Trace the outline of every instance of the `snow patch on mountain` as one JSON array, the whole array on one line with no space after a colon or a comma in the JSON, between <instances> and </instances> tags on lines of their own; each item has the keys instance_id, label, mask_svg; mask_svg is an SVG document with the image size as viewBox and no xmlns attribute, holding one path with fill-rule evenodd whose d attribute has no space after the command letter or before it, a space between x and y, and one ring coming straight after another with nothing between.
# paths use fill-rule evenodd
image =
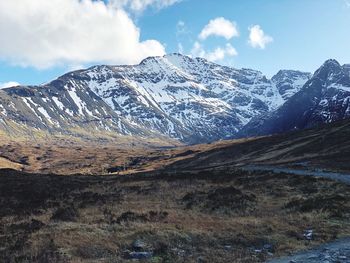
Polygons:
<instances>
[{"instance_id":1,"label":"snow patch on mountain","mask_svg":"<svg viewBox=\"0 0 350 263\"><path fill-rule=\"evenodd\" d=\"M252 117L275 110L299 90L309 78L311 74L294 71L283 71L282 77L275 77L270 80L265 77L261 72L249 69L237 69L219 65L200 58L192 58L178 54L171 54L161 57L151 57L144 60L138 65L132 66L95 66L79 74L85 76L73 81L79 86L87 86L107 103L114 111L133 123L178 139L207 138L211 140L230 137L250 121Z\"/></svg>"},{"instance_id":2,"label":"snow patch on mountain","mask_svg":"<svg viewBox=\"0 0 350 263\"><path fill-rule=\"evenodd\" d=\"M161 57L152 57L144 59L139 65L129 66L94 66L86 70L81 70L68 73L49 83L34 87L18 87L2 90L0 94L0 114L5 117L5 113L18 122L38 128L66 130L77 127L108 131L120 134L146 136L150 134L169 137L188 143L208 142L221 139L234 137L253 117L269 114L283 105L309 80L310 74L297 71L282 70L271 79L266 78L261 72L250 69L239 69L219 65L200 58L193 58L177 54L172 54ZM10 101L7 105L1 101Z\"/></svg>"}]
</instances>

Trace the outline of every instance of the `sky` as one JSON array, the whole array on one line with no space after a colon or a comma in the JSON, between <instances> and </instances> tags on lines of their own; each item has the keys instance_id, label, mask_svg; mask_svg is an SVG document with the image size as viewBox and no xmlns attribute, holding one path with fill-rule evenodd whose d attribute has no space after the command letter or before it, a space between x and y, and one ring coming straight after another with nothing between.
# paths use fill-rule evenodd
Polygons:
<instances>
[{"instance_id":1,"label":"sky","mask_svg":"<svg viewBox=\"0 0 350 263\"><path fill-rule=\"evenodd\" d=\"M88 67L97 64L136 64L148 56L156 56L177 52L194 57L199 56L217 63L238 68L250 68L262 71L266 76L271 77L281 69L296 69L313 73L326 60L330 58L337 59L341 64L350 63L350 0L13 0L0 2L0 88L19 84L28 85L38 85L49 81L69 71Z\"/></svg>"}]
</instances>

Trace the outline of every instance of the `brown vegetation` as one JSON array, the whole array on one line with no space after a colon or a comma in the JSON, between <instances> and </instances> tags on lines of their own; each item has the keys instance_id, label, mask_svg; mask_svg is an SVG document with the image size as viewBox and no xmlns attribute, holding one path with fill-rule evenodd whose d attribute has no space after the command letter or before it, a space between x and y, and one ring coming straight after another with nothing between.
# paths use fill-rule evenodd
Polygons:
<instances>
[{"instance_id":1,"label":"brown vegetation","mask_svg":"<svg viewBox=\"0 0 350 263\"><path fill-rule=\"evenodd\" d=\"M324 179L266 172L247 172L238 168L248 164L280 165L305 169L320 168L329 170L350 171L350 147L349 143L350 123L345 121L318 128L281 135L173 148L163 145L140 144L132 141L109 141L97 142L61 137L28 141L0 139L0 168L14 168L0 171L0 262L127 262L133 257L141 257L148 262L233 262L261 262L270 257L288 253L350 234L350 186ZM313 229L312 240L307 240L304 235L306 229ZM144 245L135 248L134 241L139 241ZM15 171L20 170L34 174Z\"/></svg>"},{"instance_id":2,"label":"brown vegetation","mask_svg":"<svg viewBox=\"0 0 350 263\"><path fill-rule=\"evenodd\" d=\"M1 170L0 175L0 240L0 262L77 262L129 262L132 250L151 251L153 256L145 262L233 262L261 262L270 257L302 249L346 235L350 234L349 216L350 206L350 186L322 179L283 174L259 173L251 173L235 170L169 174L156 173L116 177L86 176L50 176L23 174L9 170ZM311 241L306 240L303 236L304 231L311 228L315 231ZM136 249L134 243L139 240L144 244Z\"/></svg>"}]
</instances>

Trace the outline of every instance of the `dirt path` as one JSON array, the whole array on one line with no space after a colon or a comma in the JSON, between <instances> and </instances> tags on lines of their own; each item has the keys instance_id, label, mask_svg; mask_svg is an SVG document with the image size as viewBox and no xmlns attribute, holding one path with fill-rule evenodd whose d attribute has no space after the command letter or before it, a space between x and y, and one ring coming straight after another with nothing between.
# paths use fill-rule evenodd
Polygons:
<instances>
[{"instance_id":1,"label":"dirt path","mask_svg":"<svg viewBox=\"0 0 350 263\"><path fill-rule=\"evenodd\" d=\"M350 263L350 238L344 238L346 239L341 239L334 242L325 244L311 250L298 253L293 256L276 259L267 262L270 263L328 263Z\"/></svg>"},{"instance_id":2,"label":"dirt path","mask_svg":"<svg viewBox=\"0 0 350 263\"><path fill-rule=\"evenodd\" d=\"M333 263L350 263L350 238L345 238L329 243L325 244L313 249L306 251L300 252L292 256L272 260L267 263ZM295 169L280 167L264 166L253 165L242 168L245 170L248 171L270 171L276 173L287 173L291 174L309 176L322 177L342 182L346 184L350 184L350 174L341 173L327 172L320 170L307 170Z\"/></svg>"},{"instance_id":3,"label":"dirt path","mask_svg":"<svg viewBox=\"0 0 350 263\"><path fill-rule=\"evenodd\" d=\"M291 174L309 176L322 177L342 182L350 185L350 174L342 173L328 172L321 170L308 170L296 169L281 167L266 166L260 165L251 165L249 166L243 167L243 170L248 171L270 171L276 173L287 173Z\"/></svg>"}]
</instances>

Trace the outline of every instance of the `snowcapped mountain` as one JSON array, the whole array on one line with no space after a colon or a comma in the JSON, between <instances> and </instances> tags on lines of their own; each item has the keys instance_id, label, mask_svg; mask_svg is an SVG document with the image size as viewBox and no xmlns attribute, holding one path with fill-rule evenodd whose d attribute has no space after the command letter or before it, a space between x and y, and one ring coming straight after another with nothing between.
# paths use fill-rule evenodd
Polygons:
<instances>
[{"instance_id":1,"label":"snowcapped mountain","mask_svg":"<svg viewBox=\"0 0 350 263\"><path fill-rule=\"evenodd\" d=\"M69 73L48 84L42 86L9 88L0 91L0 129L7 130L6 123L10 121L22 126L26 125L39 129L46 129L52 132L72 132L78 129L89 131L105 131L123 134L146 136L151 135L162 135L188 143L206 142L233 137L254 117L267 114L277 109L287 101L309 80L311 74L295 71L283 70L271 79L267 79L261 72L249 69L237 69L219 65L200 58L192 58L178 54L173 54L162 57L151 57L134 66L97 66Z\"/></svg>"},{"instance_id":2,"label":"snowcapped mountain","mask_svg":"<svg viewBox=\"0 0 350 263\"><path fill-rule=\"evenodd\" d=\"M67 78L62 77L44 86L27 87L21 86L0 90L0 129L12 135L19 130L26 130L27 127L37 130L42 130L69 134L80 129L87 132L92 132L98 130L112 131L122 135L133 134L150 134L137 126L132 125L118 115L99 97L89 89L83 86L77 86Z\"/></svg>"},{"instance_id":3,"label":"snowcapped mountain","mask_svg":"<svg viewBox=\"0 0 350 263\"><path fill-rule=\"evenodd\" d=\"M301 89L306 82L308 80L312 77L312 73L306 73L298 71L290 70L280 70L276 75L272 77L272 81L276 86L283 99L286 101Z\"/></svg>"},{"instance_id":4,"label":"snowcapped mountain","mask_svg":"<svg viewBox=\"0 0 350 263\"><path fill-rule=\"evenodd\" d=\"M303 82L307 82L309 74L291 71L291 78L285 81L289 86L290 94L286 94L273 80L268 80L261 72L248 69L237 69L221 66L201 58L192 58L176 54L172 54L162 57L152 57L146 59L136 66L97 66L79 73L78 79L75 80L78 85L87 86L98 95L116 112L130 122L186 142L211 141L231 137L236 133L255 116L272 111L282 105L287 99L301 88ZM284 72L284 78L288 79L288 71ZM282 78L275 78L282 83ZM74 79L74 75L69 76Z\"/></svg>"},{"instance_id":5,"label":"snowcapped mountain","mask_svg":"<svg viewBox=\"0 0 350 263\"><path fill-rule=\"evenodd\" d=\"M249 124L241 131L241 135L249 136L284 132L296 129L302 129L311 127L319 124L332 122L343 119L350 118L350 65L345 65L341 66L336 60L328 60L315 72L313 76L304 86L301 90L294 95L282 106L264 117L254 117Z\"/></svg>"}]
</instances>

